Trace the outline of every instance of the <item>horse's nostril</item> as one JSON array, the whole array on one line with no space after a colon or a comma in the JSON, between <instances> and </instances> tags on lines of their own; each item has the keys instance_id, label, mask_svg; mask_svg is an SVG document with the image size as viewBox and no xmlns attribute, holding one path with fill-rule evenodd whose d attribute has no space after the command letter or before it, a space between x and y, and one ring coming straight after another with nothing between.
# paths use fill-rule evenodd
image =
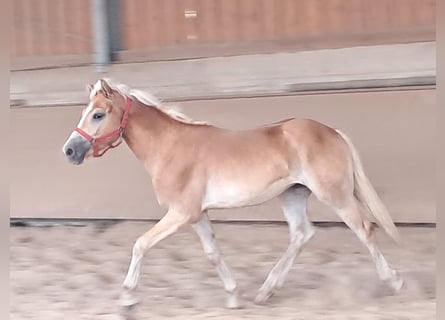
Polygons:
<instances>
[{"instance_id":1,"label":"horse's nostril","mask_svg":"<svg viewBox=\"0 0 445 320\"><path fill-rule=\"evenodd\" d=\"M65 152L67 156L72 156L74 154L74 150L71 148L67 148Z\"/></svg>"}]
</instances>

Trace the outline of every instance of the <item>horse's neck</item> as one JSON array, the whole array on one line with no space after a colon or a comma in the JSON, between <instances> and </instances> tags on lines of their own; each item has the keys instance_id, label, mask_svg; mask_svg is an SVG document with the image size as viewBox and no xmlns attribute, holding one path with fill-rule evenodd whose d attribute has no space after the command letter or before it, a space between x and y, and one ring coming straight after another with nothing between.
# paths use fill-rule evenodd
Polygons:
<instances>
[{"instance_id":1,"label":"horse's neck","mask_svg":"<svg viewBox=\"0 0 445 320\"><path fill-rule=\"evenodd\" d=\"M155 166L159 155L163 153L180 129L181 124L164 113L154 107L141 105L143 104L136 102L130 113L127 127L124 133L124 138L128 146L139 160L143 162L146 168L151 172L150 167Z\"/></svg>"}]
</instances>

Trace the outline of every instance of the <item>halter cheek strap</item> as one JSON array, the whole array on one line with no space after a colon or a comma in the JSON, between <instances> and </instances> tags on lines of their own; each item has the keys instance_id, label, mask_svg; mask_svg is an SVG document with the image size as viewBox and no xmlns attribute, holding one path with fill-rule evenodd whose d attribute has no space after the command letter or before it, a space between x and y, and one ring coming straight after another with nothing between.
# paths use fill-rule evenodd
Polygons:
<instances>
[{"instance_id":1,"label":"halter cheek strap","mask_svg":"<svg viewBox=\"0 0 445 320\"><path fill-rule=\"evenodd\" d=\"M126 102L126 107L123 114L119 128L111 132L98 137L94 137L90 135L86 132L80 128L75 128L74 130L87 140L89 142L90 142L93 148L93 156L98 157L102 156L108 149L114 148L118 146L122 143L122 136L125 129L127 125L129 113L131 108L132 103L132 99L127 97ZM100 152L99 148L99 144L112 140L112 139L117 138L117 140L113 142L108 146L101 152Z\"/></svg>"}]
</instances>

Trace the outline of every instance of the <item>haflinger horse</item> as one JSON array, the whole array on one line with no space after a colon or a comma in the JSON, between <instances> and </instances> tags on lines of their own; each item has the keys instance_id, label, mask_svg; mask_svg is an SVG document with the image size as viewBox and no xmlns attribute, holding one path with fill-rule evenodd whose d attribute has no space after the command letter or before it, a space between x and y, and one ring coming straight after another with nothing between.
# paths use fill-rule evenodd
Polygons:
<instances>
[{"instance_id":1,"label":"haflinger horse","mask_svg":"<svg viewBox=\"0 0 445 320\"><path fill-rule=\"evenodd\" d=\"M370 251L380 279L386 282L396 291L402 289L403 281L396 270L392 269L376 245L372 220L376 220L389 236L398 242L399 234L389 214L364 172L357 150L345 134L318 122L307 119L290 119L244 131L234 131L220 128L204 122L193 121L178 111L162 103L152 95L109 80L100 79L94 86L90 85L89 104L82 112L81 119L63 147L63 152L71 163L79 165L87 158L101 156L108 150L117 146L124 140L149 173L159 204L168 208L167 213L134 243L129 269L124 281L120 303L125 306L133 306L138 301L134 295L140 273L142 258L150 248L185 225L191 225L201 241L205 253L216 268L228 295L226 307L235 308L240 306L237 283L223 258L216 241L208 214L208 209L241 207L260 204L275 197L280 197L284 214L289 227L290 239L287 250L268 275L255 298L255 303L263 303L282 285L295 259L304 245L314 235L314 229L306 214L308 196L313 194L322 202L332 208Z\"/></svg>"}]
</instances>

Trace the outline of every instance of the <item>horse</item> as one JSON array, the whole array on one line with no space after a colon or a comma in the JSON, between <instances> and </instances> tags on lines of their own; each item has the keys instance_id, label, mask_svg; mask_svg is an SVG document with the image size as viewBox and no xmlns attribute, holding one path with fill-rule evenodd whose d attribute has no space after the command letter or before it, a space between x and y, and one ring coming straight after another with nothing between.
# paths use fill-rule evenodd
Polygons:
<instances>
[{"instance_id":1,"label":"horse","mask_svg":"<svg viewBox=\"0 0 445 320\"><path fill-rule=\"evenodd\" d=\"M279 197L289 231L289 244L284 254L273 267L258 292L254 301L259 304L265 303L283 284L298 254L314 234L314 228L306 213L308 197L313 194L336 213L368 249L376 267L379 278L396 291L402 288L404 281L397 271L390 266L377 246L375 240L374 219L394 241L400 242L400 235L387 210L366 175L357 150L348 136L339 130L311 119L292 118L246 130L230 130L218 127L206 122L195 121L176 109L165 104L151 94L108 79L100 79L93 85L88 85L90 102L83 110L80 120L63 147L63 153L71 164L80 165L86 159L103 156L109 149L117 147L124 141L149 174L159 204L167 208L167 212L155 225L136 240L132 248L132 254L119 302L122 306L129 307L139 302L134 292L139 278L142 260L149 249L184 226L191 225L201 242L205 253L216 269L227 295L226 306L230 308L240 308L238 286L219 249L208 214L209 209L242 207L260 204L275 197Z\"/></svg>"}]
</instances>

